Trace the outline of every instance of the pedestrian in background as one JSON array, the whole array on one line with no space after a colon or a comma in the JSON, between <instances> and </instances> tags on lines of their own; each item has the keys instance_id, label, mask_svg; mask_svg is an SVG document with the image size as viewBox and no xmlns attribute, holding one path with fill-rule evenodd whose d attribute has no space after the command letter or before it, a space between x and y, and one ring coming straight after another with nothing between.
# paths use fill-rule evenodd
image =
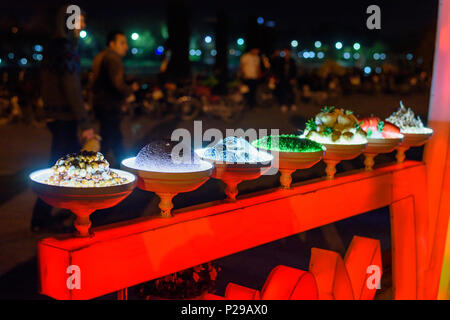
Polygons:
<instances>
[{"instance_id":1,"label":"pedestrian in background","mask_svg":"<svg viewBox=\"0 0 450 320\"><path fill-rule=\"evenodd\" d=\"M243 54L240 60L240 75L243 82L247 87L246 93L247 102L250 108L250 109L254 107L256 102L256 91L258 87L259 82L262 75L262 61L260 55L260 49L253 47L247 53Z\"/></svg>"},{"instance_id":2,"label":"pedestrian in background","mask_svg":"<svg viewBox=\"0 0 450 320\"><path fill-rule=\"evenodd\" d=\"M140 86L136 82L130 85L126 84L123 64L122 59L127 53L128 49L128 45L126 37L122 31L114 31L109 33L107 40L107 47L94 58L93 65L93 73L92 96L93 109L100 126L101 146L101 152L106 155L110 151L112 151L117 165L124 159L125 153L123 143L123 139L120 127L121 121L121 107L125 99L132 96L133 92L138 90Z\"/></svg>"},{"instance_id":3,"label":"pedestrian in background","mask_svg":"<svg viewBox=\"0 0 450 320\"><path fill-rule=\"evenodd\" d=\"M280 53L278 58L274 59L273 68L273 73L277 80L277 87L275 93L281 106L281 110L284 112L288 110L289 106L292 110L296 110L295 102L295 98L294 87L296 83L297 68L295 60L291 57L291 53L290 48L284 48Z\"/></svg>"},{"instance_id":4,"label":"pedestrian in background","mask_svg":"<svg viewBox=\"0 0 450 320\"><path fill-rule=\"evenodd\" d=\"M81 15L79 28L68 30L66 23L69 16L67 12L67 4L58 10L55 21L54 33L43 54L44 58L42 65L40 86L48 128L52 136L51 149L49 165L53 166L58 158L70 153L80 151L82 141L93 139L95 135L83 102L80 75L81 67L77 44L80 31L85 28L84 14ZM31 230L36 231L52 227L55 223L51 212L52 208L39 198L34 206L31 224ZM78 134L79 130L81 134L81 142Z\"/></svg>"}]
</instances>

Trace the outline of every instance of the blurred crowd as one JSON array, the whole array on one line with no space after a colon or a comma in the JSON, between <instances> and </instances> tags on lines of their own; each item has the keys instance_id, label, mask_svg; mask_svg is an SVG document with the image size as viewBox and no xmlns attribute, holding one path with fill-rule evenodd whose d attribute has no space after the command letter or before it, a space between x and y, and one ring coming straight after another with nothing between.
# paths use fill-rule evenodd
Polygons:
<instances>
[{"instance_id":1,"label":"blurred crowd","mask_svg":"<svg viewBox=\"0 0 450 320\"><path fill-rule=\"evenodd\" d=\"M294 109L304 103L310 103L320 105L331 103L340 96L354 94L395 94L406 95L414 93L424 93L430 88L431 78L428 72L420 69L412 70L404 70L388 65L371 70L370 75L364 70L356 67L346 68L333 61L326 61L318 68L304 68L291 58L289 49L277 50L270 58L260 54L258 49L251 49L242 56L240 68L227 85L228 91L238 90L245 98L246 105L250 108L277 105L284 111L290 108ZM44 104L40 92L39 70L31 68L4 69L0 74L0 126L12 122L23 122L39 125L45 122ZM139 87L131 98L123 104L122 112L133 112L138 108L144 111L152 111L154 116L166 112L167 107L160 102L169 97L174 90L183 91L183 95L194 95L201 100L217 92L218 81L212 74L196 74L190 80L176 81L161 81L161 76L137 76L132 75L126 78L139 83ZM83 70L82 77L83 98L87 109L92 111L92 96L91 91L93 70ZM155 111L159 107L159 114Z\"/></svg>"},{"instance_id":2,"label":"blurred crowd","mask_svg":"<svg viewBox=\"0 0 450 320\"><path fill-rule=\"evenodd\" d=\"M275 51L272 56L268 57L259 53L259 48L252 48L242 56L238 77L242 81L249 105L264 105L269 100L271 104L278 104L283 112L289 108L294 109L302 103L312 103L320 105L328 103L343 95L356 94L398 94L405 95L417 92L425 92L430 87L431 79L429 73L421 69L410 70L401 68L388 64L374 68L367 67L363 69L352 67L344 67L335 61L327 60L320 66L313 69L300 67L292 57L290 47Z\"/></svg>"}]
</instances>

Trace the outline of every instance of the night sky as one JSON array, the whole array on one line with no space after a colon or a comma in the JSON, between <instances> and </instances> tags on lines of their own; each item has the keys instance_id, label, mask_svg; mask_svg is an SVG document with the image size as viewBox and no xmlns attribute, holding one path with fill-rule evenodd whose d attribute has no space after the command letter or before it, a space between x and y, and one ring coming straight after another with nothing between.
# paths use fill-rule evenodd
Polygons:
<instances>
[{"instance_id":1,"label":"night sky","mask_svg":"<svg viewBox=\"0 0 450 320\"><path fill-rule=\"evenodd\" d=\"M356 36L385 41L396 41L405 37L409 38L429 28L434 28L437 17L438 0L420 1L400 0L380 1L352 0L348 1L314 0L305 1L267 0L250 1L238 0L226 0L218 1L204 0L188 1L188 12L192 29L206 31L212 27L217 11L222 7L226 8L230 19L230 34L241 34L249 16L262 16L266 21L273 20L279 33L286 37L298 36L305 37L321 36L329 34L345 37ZM103 26L112 27L144 27L149 24L165 22L165 1L131 0L118 2L108 1L73 1L78 4L87 12L90 23L99 29ZM54 1L46 1L44 5L38 1L2 1L0 5L0 28L15 20L29 29L40 29L45 23L44 17L47 8L66 1ZM364 26L367 18L366 9L369 4L376 4L380 6L382 15L382 29L378 31L370 31Z\"/></svg>"}]
</instances>

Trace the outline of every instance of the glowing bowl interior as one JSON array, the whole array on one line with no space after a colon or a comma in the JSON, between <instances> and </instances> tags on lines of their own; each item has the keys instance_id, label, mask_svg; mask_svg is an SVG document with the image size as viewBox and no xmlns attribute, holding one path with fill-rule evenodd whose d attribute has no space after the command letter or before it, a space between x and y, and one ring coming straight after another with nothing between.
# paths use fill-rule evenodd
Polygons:
<instances>
[{"instance_id":1,"label":"glowing bowl interior","mask_svg":"<svg viewBox=\"0 0 450 320\"><path fill-rule=\"evenodd\" d=\"M259 176L270 168L273 157L271 154L263 151L259 151L260 158L265 162L225 162L218 160L214 160L206 158L204 154L205 149L199 149L194 152L202 159L210 163L214 164L214 170L212 174L213 178L224 180L229 180L231 179L240 182L244 180L252 180L258 178Z\"/></svg>"},{"instance_id":2,"label":"glowing bowl interior","mask_svg":"<svg viewBox=\"0 0 450 320\"><path fill-rule=\"evenodd\" d=\"M136 185L136 177L132 174L128 172L116 169L110 169L115 172L120 176L127 178L127 182L120 185L100 187L71 187L46 184L44 181L53 173L50 168L33 172L29 176L33 190L39 197L52 206L70 210L76 214L80 210L88 210L92 212L96 210L109 208L117 204L129 195Z\"/></svg>"},{"instance_id":3,"label":"glowing bowl interior","mask_svg":"<svg viewBox=\"0 0 450 320\"><path fill-rule=\"evenodd\" d=\"M137 175L138 178L137 187L143 190L158 193L179 193L192 191L196 189L206 182L211 175L213 170L213 165L205 161L201 161L198 167L192 171L186 171L174 169L163 172L157 171L150 171L138 168L140 167L135 164L135 157L129 158L122 161L122 167L131 172Z\"/></svg>"}]
</instances>

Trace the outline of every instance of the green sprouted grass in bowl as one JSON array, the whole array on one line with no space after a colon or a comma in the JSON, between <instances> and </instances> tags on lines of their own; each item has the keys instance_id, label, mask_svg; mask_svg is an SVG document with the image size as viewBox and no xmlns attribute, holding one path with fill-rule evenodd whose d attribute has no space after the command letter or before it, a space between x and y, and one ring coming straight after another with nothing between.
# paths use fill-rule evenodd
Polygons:
<instances>
[{"instance_id":1,"label":"green sprouted grass in bowl","mask_svg":"<svg viewBox=\"0 0 450 320\"><path fill-rule=\"evenodd\" d=\"M267 150L275 151L280 152L315 152L323 150L323 146L320 144L314 141L294 135L286 135L272 136L267 136L252 142L255 147Z\"/></svg>"}]
</instances>

